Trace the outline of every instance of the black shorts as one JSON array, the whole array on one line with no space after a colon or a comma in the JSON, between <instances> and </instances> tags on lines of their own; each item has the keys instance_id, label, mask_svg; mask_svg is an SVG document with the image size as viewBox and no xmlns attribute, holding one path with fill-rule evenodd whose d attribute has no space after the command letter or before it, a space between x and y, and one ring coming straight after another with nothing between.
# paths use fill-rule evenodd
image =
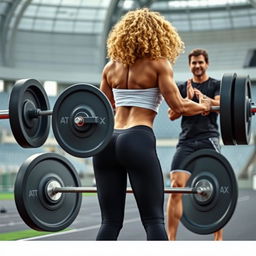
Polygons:
<instances>
[{"instance_id":1,"label":"black shorts","mask_svg":"<svg viewBox=\"0 0 256 256\"><path fill-rule=\"evenodd\" d=\"M211 137L213 138L208 138L199 140L187 141L183 141L179 142L176 148L176 151L173 158L171 166L171 172L180 171L187 172L191 173L189 171L180 169L180 166L183 160L192 153L201 149L211 149L216 151L220 154L220 147L219 138L217 137Z\"/></svg>"}]
</instances>

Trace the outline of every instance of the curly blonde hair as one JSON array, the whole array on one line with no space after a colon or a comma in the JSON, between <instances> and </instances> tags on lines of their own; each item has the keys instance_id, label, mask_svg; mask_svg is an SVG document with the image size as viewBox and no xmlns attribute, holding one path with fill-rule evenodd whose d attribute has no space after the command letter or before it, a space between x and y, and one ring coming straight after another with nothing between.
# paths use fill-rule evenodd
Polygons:
<instances>
[{"instance_id":1,"label":"curly blonde hair","mask_svg":"<svg viewBox=\"0 0 256 256\"><path fill-rule=\"evenodd\" d=\"M107 43L108 57L112 59L129 65L134 63L138 58L148 57L152 59L167 58L172 63L174 63L176 59L184 49L184 44L176 30L160 13L151 11L146 8L131 11L124 15L121 19L113 28L108 37Z\"/></svg>"}]
</instances>

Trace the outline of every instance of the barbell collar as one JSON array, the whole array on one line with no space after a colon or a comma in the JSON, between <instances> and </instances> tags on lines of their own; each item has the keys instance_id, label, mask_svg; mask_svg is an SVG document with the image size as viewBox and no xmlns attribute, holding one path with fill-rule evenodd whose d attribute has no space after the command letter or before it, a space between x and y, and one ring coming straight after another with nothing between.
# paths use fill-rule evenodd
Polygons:
<instances>
[{"instance_id":1,"label":"barbell collar","mask_svg":"<svg viewBox=\"0 0 256 256\"><path fill-rule=\"evenodd\" d=\"M0 110L0 119L9 119L9 111L7 110Z\"/></svg>"}]
</instances>

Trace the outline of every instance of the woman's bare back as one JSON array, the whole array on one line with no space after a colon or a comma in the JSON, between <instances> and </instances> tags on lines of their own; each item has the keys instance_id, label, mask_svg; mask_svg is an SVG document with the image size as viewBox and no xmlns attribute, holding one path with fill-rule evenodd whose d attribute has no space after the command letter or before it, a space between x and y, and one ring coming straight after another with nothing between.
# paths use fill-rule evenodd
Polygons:
<instances>
[{"instance_id":1,"label":"woman's bare back","mask_svg":"<svg viewBox=\"0 0 256 256\"><path fill-rule=\"evenodd\" d=\"M106 78L108 83L112 88L119 89L145 89L158 87L157 74L157 68L156 70L157 61L152 60L145 58L137 61L132 65L126 66L121 63L116 62L112 61L108 64L107 69L107 74ZM122 106L116 108L115 121L115 128L119 129L123 129L132 127L138 125L146 125L152 127L153 123L156 113L152 110L139 107Z\"/></svg>"}]
</instances>

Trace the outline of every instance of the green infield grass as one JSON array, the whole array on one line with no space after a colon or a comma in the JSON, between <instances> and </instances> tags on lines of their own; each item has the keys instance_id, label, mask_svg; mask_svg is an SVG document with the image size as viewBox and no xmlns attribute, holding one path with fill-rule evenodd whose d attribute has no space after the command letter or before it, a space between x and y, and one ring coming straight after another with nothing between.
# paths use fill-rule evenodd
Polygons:
<instances>
[{"instance_id":1,"label":"green infield grass","mask_svg":"<svg viewBox=\"0 0 256 256\"><path fill-rule=\"evenodd\" d=\"M21 231L12 232L6 233L1 233L0 236L0 241L13 241L28 238L34 237L41 236L53 233L51 232L41 232L33 230L23 230ZM60 231L61 232L66 231L69 229L64 229L66 230ZM55 231L54 233L56 233Z\"/></svg>"},{"instance_id":2,"label":"green infield grass","mask_svg":"<svg viewBox=\"0 0 256 256\"><path fill-rule=\"evenodd\" d=\"M1 193L0 191L0 200L13 200L14 198L14 194L12 193Z\"/></svg>"}]
</instances>

